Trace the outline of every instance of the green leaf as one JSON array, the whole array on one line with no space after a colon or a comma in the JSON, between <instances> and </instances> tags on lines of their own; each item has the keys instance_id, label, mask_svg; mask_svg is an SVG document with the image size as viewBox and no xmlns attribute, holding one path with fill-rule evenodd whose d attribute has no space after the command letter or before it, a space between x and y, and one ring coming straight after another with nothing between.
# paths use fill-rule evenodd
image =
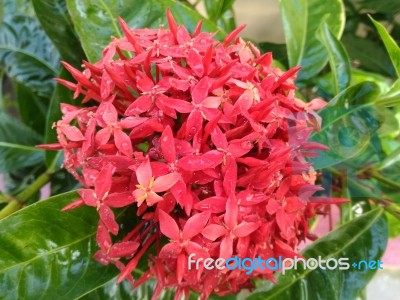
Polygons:
<instances>
[{"instance_id":1,"label":"green leaf","mask_svg":"<svg viewBox=\"0 0 400 300\"><path fill-rule=\"evenodd\" d=\"M400 147L395 150L383 160L380 164L378 168L378 170L381 170L391 166L394 164L395 164L400 161Z\"/></svg>"},{"instance_id":2,"label":"green leaf","mask_svg":"<svg viewBox=\"0 0 400 300\"><path fill-rule=\"evenodd\" d=\"M375 26L384 44L392 62L395 69L398 77L400 77L400 49L399 47L390 35L384 26L370 17L371 20Z\"/></svg>"},{"instance_id":3,"label":"green leaf","mask_svg":"<svg viewBox=\"0 0 400 300\"><path fill-rule=\"evenodd\" d=\"M35 165L43 162L44 158L43 151L31 147L42 142L42 137L21 122L5 113L0 111L0 172L11 172L21 168Z\"/></svg>"},{"instance_id":4,"label":"green leaf","mask_svg":"<svg viewBox=\"0 0 400 300\"><path fill-rule=\"evenodd\" d=\"M13 14L21 14L25 15L34 16L34 11L30 0L1 0L0 3L0 23L4 21L4 16L7 16Z\"/></svg>"},{"instance_id":5,"label":"green leaf","mask_svg":"<svg viewBox=\"0 0 400 300\"><path fill-rule=\"evenodd\" d=\"M319 30L317 35L319 39L324 45L328 52L330 68L332 73L333 85L335 94L337 94L345 89L349 86L351 73L350 72L350 64L348 56L344 47L338 39L333 35L328 26L327 23L323 23Z\"/></svg>"},{"instance_id":6,"label":"green leaf","mask_svg":"<svg viewBox=\"0 0 400 300\"><path fill-rule=\"evenodd\" d=\"M85 59L85 55L73 27L72 21L67 9L66 0L32 0L36 15L47 34L57 48L63 59L73 65L77 66L81 65L82 59ZM57 19L57 22L53 21Z\"/></svg>"},{"instance_id":7,"label":"green leaf","mask_svg":"<svg viewBox=\"0 0 400 300\"><path fill-rule=\"evenodd\" d=\"M133 299L150 300L153 294L155 287L155 281L151 279L144 284L133 290L131 286L128 282L123 282L119 285L116 285L116 277L106 284L81 298L79 300L107 300L111 299L116 300L129 300ZM173 300L173 297L168 297L169 292L163 291L160 296L159 299L165 300L169 299Z\"/></svg>"},{"instance_id":8,"label":"green leaf","mask_svg":"<svg viewBox=\"0 0 400 300\"><path fill-rule=\"evenodd\" d=\"M379 208L369 212L343 225L334 231L323 237L315 242L304 251L303 255L307 258L314 258L318 259L319 255L324 260L331 258L348 258L349 266L349 270L342 270L336 269L332 270L319 268L313 270L309 269L305 270L301 266L297 271L292 271L280 276L277 284L267 291L256 292L246 299L251 300L258 300L277 299L281 300L290 299L326 299L339 300L356 299L358 295L375 273L375 270L357 269L351 266L352 262L357 262L361 260L377 260L381 258L386 247L388 235L387 223L383 215L383 210Z\"/></svg>"},{"instance_id":9,"label":"green leaf","mask_svg":"<svg viewBox=\"0 0 400 300\"><path fill-rule=\"evenodd\" d=\"M326 21L333 35L338 39L341 35L344 27L345 19L345 11L341 0L329 0L325 1L313 0L280 0L280 6L288 53L290 67L301 65L302 69L299 73L299 81L310 79L314 75L316 74L324 67L328 60L328 56L323 44L317 39L315 34L323 21Z\"/></svg>"},{"instance_id":10,"label":"green leaf","mask_svg":"<svg viewBox=\"0 0 400 300\"><path fill-rule=\"evenodd\" d=\"M234 2L234 0L205 0L204 2L206 10L210 20L215 21L216 21L227 11L231 9Z\"/></svg>"},{"instance_id":11,"label":"green leaf","mask_svg":"<svg viewBox=\"0 0 400 300\"><path fill-rule=\"evenodd\" d=\"M51 94L54 87L53 77L56 75L59 62L59 57L58 53L42 29L36 18L27 16L17 15L10 15L5 17L4 23L0 27L0 65L4 68L7 76L30 88L39 94L47 96Z\"/></svg>"},{"instance_id":12,"label":"green leaf","mask_svg":"<svg viewBox=\"0 0 400 300\"><path fill-rule=\"evenodd\" d=\"M142 28L147 27L151 28L158 27L162 24L167 25L166 18L166 9L170 8L177 22L182 23L191 31L196 27L197 22L203 18L200 14L188 6L176 0L162 0L164 1L152 0L145 1L137 0L122 0L118 1L108 0L102 0L98 1L92 0L85 1L75 0L67 0L67 6L75 26L76 31L82 43L82 46L90 62L94 62L100 59L103 48L111 42L110 35L121 37L121 32L117 20L118 16L122 17L132 28ZM206 31L214 32L219 29L214 23L208 20L204 20L203 27Z\"/></svg>"},{"instance_id":13,"label":"green leaf","mask_svg":"<svg viewBox=\"0 0 400 300\"><path fill-rule=\"evenodd\" d=\"M381 93L382 94L387 93L390 88L390 79L373 72L369 72L358 69L353 68L352 70L351 68L351 85L353 85L364 82L365 81L372 81L376 83L380 87Z\"/></svg>"},{"instance_id":14,"label":"green leaf","mask_svg":"<svg viewBox=\"0 0 400 300\"><path fill-rule=\"evenodd\" d=\"M372 136L378 129L377 113L374 106L380 91L379 86L372 82L365 82L352 86L342 92L330 101L319 113L322 119L322 127L320 131L313 134L311 139L329 147L329 151L321 151L320 156L316 158L311 159L316 169L320 169L342 162L358 155L366 149Z\"/></svg>"},{"instance_id":15,"label":"green leaf","mask_svg":"<svg viewBox=\"0 0 400 300\"><path fill-rule=\"evenodd\" d=\"M379 104L386 106L392 106L396 105L400 103L400 79L396 80L390 89L390 90L383 94L378 100Z\"/></svg>"},{"instance_id":16,"label":"green leaf","mask_svg":"<svg viewBox=\"0 0 400 300\"><path fill-rule=\"evenodd\" d=\"M50 106L48 109L46 120L46 126L44 143L46 144L53 143L57 142L57 137L56 130L51 125L61 119L62 114L61 113L60 104L63 103L71 104L75 105L79 105L79 103L73 103L73 97L72 92L61 84L57 84L50 101ZM48 168L53 162L56 157L58 152L54 151L46 151L46 164ZM74 80L70 73L63 67L58 77L71 81Z\"/></svg>"},{"instance_id":17,"label":"green leaf","mask_svg":"<svg viewBox=\"0 0 400 300\"><path fill-rule=\"evenodd\" d=\"M400 223L398 219L391 214L387 212L386 216L388 221L389 233L389 237L391 238L395 238L399 236L400 236Z\"/></svg>"},{"instance_id":18,"label":"green leaf","mask_svg":"<svg viewBox=\"0 0 400 300\"><path fill-rule=\"evenodd\" d=\"M47 110L49 103L49 98L40 96L35 93L29 88L22 84L17 82L14 86L14 88L18 105L19 116L20 116L22 121L29 127L36 131L37 133L42 134L44 133Z\"/></svg>"},{"instance_id":19,"label":"green leaf","mask_svg":"<svg viewBox=\"0 0 400 300\"><path fill-rule=\"evenodd\" d=\"M387 76L396 76L396 73L393 67L389 57L384 48L378 43L372 40L366 39L348 33L344 34L341 40L344 44L349 55L352 61L356 61L362 69L370 71L381 74ZM371 59L372 56L375 59Z\"/></svg>"},{"instance_id":20,"label":"green leaf","mask_svg":"<svg viewBox=\"0 0 400 300\"><path fill-rule=\"evenodd\" d=\"M399 11L400 11L400 2L398 1L392 1L372 0L355 0L360 7L362 9L369 10L373 10L373 11L385 13L390 14L394 14Z\"/></svg>"},{"instance_id":21,"label":"green leaf","mask_svg":"<svg viewBox=\"0 0 400 300\"><path fill-rule=\"evenodd\" d=\"M91 258L97 249L95 240L98 218L97 214L93 208L85 207L68 212L60 212L61 208L78 198L74 191L38 202L23 209L0 221L0 298L5 300L10 299L40 299L45 295L46 299L77 299L108 282L118 274L118 270L113 266L105 267Z\"/></svg>"},{"instance_id":22,"label":"green leaf","mask_svg":"<svg viewBox=\"0 0 400 300\"><path fill-rule=\"evenodd\" d=\"M12 143L0 142L0 157L1 155L0 164L0 173L5 172L10 172L26 167L36 165L43 162L44 155L42 150L31 147L21 145Z\"/></svg>"}]
</instances>

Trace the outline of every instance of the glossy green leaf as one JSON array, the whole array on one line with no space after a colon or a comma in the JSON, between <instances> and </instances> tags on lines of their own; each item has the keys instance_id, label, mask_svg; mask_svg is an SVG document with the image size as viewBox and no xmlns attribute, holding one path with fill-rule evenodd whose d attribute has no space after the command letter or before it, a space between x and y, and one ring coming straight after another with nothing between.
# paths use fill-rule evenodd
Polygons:
<instances>
[{"instance_id":1,"label":"glossy green leaf","mask_svg":"<svg viewBox=\"0 0 400 300\"><path fill-rule=\"evenodd\" d=\"M309 79L320 71L324 67L328 60L328 55L323 44L316 38L316 33L322 22L326 21L333 35L338 39L341 35L344 27L345 19L344 7L341 0L329 0L325 1L313 0L280 0L280 5L284 31L288 52L289 63L291 67L301 65L302 69L299 73L299 81Z\"/></svg>"},{"instance_id":2,"label":"glossy green leaf","mask_svg":"<svg viewBox=\"0 0 400 300\"><path fill-rule=\"evenodd\" d=\"M307 31L307 25L308 15L307 0L290 1L286 0L280 0L280 7L287 48L287 52L288 56L289 66L295 66L300 64L304 54L304 50L306 41Z\"/></svg>"},{"instance_id":3,"label":"glossy green leaf","mask_svg":"<svg viewBox=\"0 0 400 300\"><path fill-rule=\"evenodd\" d=\"M42 141L42 137L21 122L4 112L0 112L0 172L9 172L17 170L24 167L35 165L43 161L44 158L43 151L32 147Z\"/></svg>"},{"instance_id":4,"label":"glossy green leaf","mask_svg":"<svg viewBox=\"0 0 400 300\"><path fill-rule=\"evenodd\" d=\"M378 168L378 170L381 170L391 166L396 163L400 161L400 147L395 150L383 160L380 164Z\"/></svg>"},{"instance_id":5,"label":"glossy green leaf","mask_svg":"<svg viewBox=\"0 0 400 300\"><path fill-rule=\"evenodd\" d=\"M384 44L392 62L395 69L398 77L400 77L400 49L399 47L390 35L384 26L370 17L371 20L375 26Z\"/></svg>"},{"instance_id":6,"label":"glossy green leaf","mask_svg":"<svg viewBox=\"0 0 400 300\"><path fill-rule=\"evenodd\" d=\"M364 151L368 145L372 136L378 129L379 124L377 118L377 113L374 106L379 94L380 90L378 85L372 82L364 82L350 87L331 100L327 106L322 109L319 113L322 119L322 129L312 135L312 140L322 143L330 148L328 151L321 151L319 157L311 159L316 169L320 169L326 167L342 162L358 155Z\"/></svg>"},{"instance_id":7,"label":"glossy green leaf","mask_svg":"<svg viewBox=\"0 0 400 300\"><path fill-rule=\"evenodd\" d=\"M328 53L329 59L330 68L332 73L333 86L335 94L337 94L345 89L349 86L351 73L350 72L350 64L348 56L344 47L338 39L333 35L328 26L327 23L323 23L323 24L319 30L317 35L320 40L324 45Z\"/></svg>"},{"instance_id":8,"label":"glossy green leaf","mask_svg":"<svg viewBox=\"0 0 400 300\"><path fill-rule=\"evenodd\" d=\"M155 286L155 280L150 280L136 289L132 290L131 286L128 282L123 282L119 285L116 285L116 277L107 283L103 286L95 290L81 298L81 300L107 300L111 299L116 300L128 300L135 299L146 300L150 300L153 294ZM160 294L159 300L173 300L173 295L169 292L165 291Z\"/></svg>"},{"instance_id":9,"label":"glossy green leaf","mask_svg":"<svg viewBox=\"0 0 400 300\"><path fill-rule=\"evenodd\" d=\"M32 0L36 15L47 34L57 48L62 58L69 63L76 66L79 66L85 57L84 53L77 36L74 30L71 18L68 12L65 0Z\"/></svg>"},{"instance_id":10,"label":"glossy green leaf","mask_svg":"<svg viewBox=\"0 0 400 300\"><path fill-rule=\"evenodd\" d=\"M197 22L203 18L200 14L187 5L176 0L162 0L164 1L152 0L145 1L137 0L103 0L99 1L91 0L84 1L76 0L67 0L67 6L83 48L90 62L94 62L100 59L102 50L111 41L110 36L120 37L121 33L117 19L119 15L133 28L158 27L162 24L167 25L166 18L166 9L170 8L177 22L185 25L191 32L195 27ZM204 20L203 29L211 32L215 32L219 29L215 24L208 20Z\"/></svg>"},{"instance_id":11,"label":"glossy green leaf","mask_svg":"<svg viewBox=\"0 0 400 300\"><path fill-rule=\"evenodd\" d=\"M381 94L385 94L390 88L390 79L379 74L373 72L369 72L358 69L353 68L352 70L351 68L351 85L353 85L361 83L366 81L370 81L374 82L380 87L381 93Z\"/></svg>"},{"instance_id":12,"label":"glossy green leaf","mask_svg":"<svg viewBox=\"0 0 400 300\"><path fill-rule=\"evenodd\" d=\"M379 103L380 104L386 106L392 106L396 105L400 103L400 79L398 79L392 86L389 91L388 91L381 96L378 101Z\"/></svg>"},{"instance_id":13,"label":"glossy green leaf","mask_svg":"<svg viewBox=\"0 0 400 300\"><path fill-rule=\"evenodd\" d=\"M5 17L4 23L0 27L0 65L4 68L7 76L30 88L39 94L49 96L52 92L54 85L53 77L57 74L57 70L59 63L59 56L53 45L45 34L36 18L27 16L17 15L10 15Z\"/></svg>"},{"instance_id":14,"label":"glossy green leaf","mask_svg":"<svg viewBox=\"0 0 400 300\"><path fill-rule=\"evenodd\" d=\"M45 299L63 299L67 300L76 299L103 285L116 276L119 271L113 266L105 267L93 260L92 256L97 249L95 239L98 217L93 208L84 207L68 212L60 212L61 208L77 198L77 193L69 192L31 205L0 221L0 298L5 300L24 299L39 299L45 297Z\"/></svg>"},{"instance_id":15,"label":"glossy green leaf","mask_svg":"<svg viewBox=\"0 0 400 300\"><path fill-rule=\"evenodd\" d=\"M290 299L326 299L339 300L356 299L358 295L372 277L377 270L367 270L363 268L359 270L350 264L364 260L377 260L381 258L386 247L388 234L387 223L383 215L383 210L379 208L369 212L343 225L334 231L323 237L315 242L310 246L306 248L303 254L306 258L314 258L318 259L319 255L324 260L331 258L348 258L349 266L349 270L342 270L336 269L332 270L317 268L315 270L299 268L295 271L291 271L279 277L278 283L268 290L256 292L246 299L251 300L258 300L277 299L281 300Z\"/></svg>"},{"instance_id":16,"label":"glossy green leaf","mask_svg":"<svg viewBox=\"0 0 400 300\"><path fill-rule=\"evenodd\" d=\"M226 11L231 9L234 2L234 0L205 0L204 2L206 10L210 20L217 21Z\"/></svg>"}]
</instances>

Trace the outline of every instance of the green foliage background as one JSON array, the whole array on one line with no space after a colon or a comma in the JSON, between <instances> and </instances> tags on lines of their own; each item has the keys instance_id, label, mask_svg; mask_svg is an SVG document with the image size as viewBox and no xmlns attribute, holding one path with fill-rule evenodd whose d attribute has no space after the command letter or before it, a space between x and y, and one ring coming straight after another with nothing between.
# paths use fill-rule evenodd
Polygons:
<instances>
[{"instance_id":1,"label":"green foliage background","mask_svg":"<svg viewBox=\"0 0 400 300\"><path fill-rule=\"evenodd\" d=\"M109 41L111 35L121 36L116 17L122 16L132 28L166 25L165 10L169 7L179 23L184 23L191 31L199 19L205 19L203 28L208 31L218 31L221 38L236 27L234 0L204 0L207 16L202 16L192 2L173 0L2 0L0 4L0 170L4 177L5 189L0 194L0 299L150 299L153 282L133 291L126 285L115 286L116 268L100 266L91 257L96 249L95 238L97 219L92 210L83 208L66 214L59 211L62 207L76 199L76 182L61 168L62 156L35 148L36 144L55 142L55 134L51 127L52 123L60 118L59 102L72 103L72 95L66 88L54 84L53 77L70 78L60 64L62 58L78 68L83 59L93 62L99 59L102 49ZM277 45L266 41L254 41L263 52L273 51L276 65L286 68L303 65L296 84L300 87L297 96L306 100L318 96L330 101L320 113L324 122L321 131L313 135L312 139L328 145L331 149L313 161L315 168L321 172L326 194L350 198L351 202L341 207L341 226L308 247L303 253L305 257L348 257L352 260L380 259L385 249L388 237L400 235L400 79L400 43L399 1L364 0L279 0L286 43ZM277 285L257 281L258 288L249 295L247 299L354 299L363 294L365 287L374 274L373 270L349 270L345 272L318 269L305 271L299 270L277 278ZM41 188L49 182L52 198L38 202ZM163 294L165 300L174 296L171 291ZM121 223L125 215L120 212ZM236 299L235 295L225 299Z\"/></svg>"}]
</instances>

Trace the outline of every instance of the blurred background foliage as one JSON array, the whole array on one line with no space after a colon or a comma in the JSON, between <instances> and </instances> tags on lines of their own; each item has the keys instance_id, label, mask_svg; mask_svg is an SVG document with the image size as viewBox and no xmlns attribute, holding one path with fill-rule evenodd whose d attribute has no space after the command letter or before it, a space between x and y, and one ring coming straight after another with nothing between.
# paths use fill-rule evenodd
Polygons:
<instances>
[{"instance_id":1,"label":"blurred background foliage","mask_svg":"<svg viewBox=\"0 0 400 300\"><path fill-rule=\"evenodd\" d=\"M251 6L250 1L219 0L189 1L167 0L101 0L1 0L0 5L0 170L3 188L0 193L0 225L0 299L32 299L38 295L58 295L60 299L146 299L151 292L151 284L131 292L125 284L115 288L115 270L96 266L90 258L94 247L95 220L89 210L60 214L57 209L76 198L76 193L58 194L75 190L78 186L68 173L61 168L62 155L34 148L38 144L55 142L55 133L50 126L61 116L59 102L75 103L69 90L55 84L53 77L71 78L60 65L60 60L66 60L77 68L84 60L95 61L112 35L120 35L116 17L121 15L131 27L156 27L165 23L165 9L170 8L178 21L192 30L199 19L205 18L204 28L209 31L217 31L220 38L235 28L241 15L239 5ZM391 238L400 235L400 48L400 1L364 0L280 0L279 5L285 38L278 44L276 40L249 38L264 52L273 51L276 65L285 68L302 65L297 81L299 89L297 96L307 101L315 97L326 99L330 104L320 112L323 122L322 130L311 138L328 145L331 149L312 161L321 175L321 182L325 189L324 194L350 198L351 202L341 207L341 227L309 247L304 253L311 257L321 255L333 257L348 256L361 259L380 259L386 246L388 233ZM352 299L363 295L365 287L374 274L373 269L360 272L349 271L346 275L321 271L295 272L278 280L278 285L272 286L263 282L250 299L307 299L307 292L311 299ZM71 265L73 256L77 260L73 274L57 262L62 258ZM59 229L76 219L86 219L91 224L78 223L76 229ZM52 200L30 205L40 200L45 184ZM17 249L22 253L27 247L31 250L17 258L9 258L6 254ZM326 282L341 287L341 292L327 289ZM48 237L44 236L47 226L54 226L54 232ZM86 270L90 267L99 268L100 276ZM37 219L46 220L49 213L57 216L38 224ZM254 11L269 10L269 6L259 6ZM324 292L325 296L318 294L317 284ZM46 264L51 264L51 275L46 270ZM80 230L80 239L71 233ZM59 234L66 237L55 242ZM165 298L171 297L172 293L166 293ZM66 294L60 293L61 285Z\"/></svg>"}]
</instances>

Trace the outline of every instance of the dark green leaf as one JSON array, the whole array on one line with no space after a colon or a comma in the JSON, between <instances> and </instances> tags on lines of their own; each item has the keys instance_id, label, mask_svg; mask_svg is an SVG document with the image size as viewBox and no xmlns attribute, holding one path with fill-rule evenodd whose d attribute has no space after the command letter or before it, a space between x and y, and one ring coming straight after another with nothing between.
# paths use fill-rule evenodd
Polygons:
<instances>
[{"instance_id":1,"label":"dark green leaf","mask_svg":"<svg viewBox=\"0 0 400 300\"><path fill-rule=\"evenodd\" d=\"M384 44L395 69L399 78L400 74L400 49L399 47L387 31L385 27L383 25L376 21L371 17L370 17L378 32Z\"/></svg>"},{"instance_id":2,"label":"dark green leaf","mask_svg":"<svg viewBox=\"0 0 400 300\"><path fill-rule=\"evenodd\" d=\"M10 143L4 142L0 142L0 173L5 172L12 172L25 167L36 165L43 162L44 158L44 153L39 149L33 147Z\"/></svg>"},{"instance_id":3,"label":"dark green leaf","mask_svg":"<svg viewBox=\"0 0 400 300\"><path fill-rule=\"evenodd\" d=\"M116 300L128 300L135 299L146 300L150 300L153 294L155 283L152 279L134 290L132 290L130 284L126 282L122 282L121 285L116 285L116 277L106 284L81 298L81 300L107 300L111 299ZM159 299L165 300L169 299L173 300L173 297L167 297L167 292L163 292L160 296Z\"/></svg>"},{"instance_id":4,"label":"dark green leaf","mask_svg":"<svg viewBox=\"0 0 400 300\"><path fill-rule=\"evenodd\" d=\"M51 94L54 86L53 77L56 75L59 62L59 58L58 53L42 29L36 18L18 15L14 16L10 15L5 17L4 23L0 26L0 65L4 68L6 73L9 77L26 86L38 93L47 96Z\"/></svg>"},{"instance_id":5,"label":"dark green leaf","mask_svg":"<svg viewBox=\"0 0 400 300\"><path fill-rule=\"evenodd\" d=\"M18 108L19 114L23 122L28 126L40 134L44 133L47 110L49 103L49 98L40 96L35 93L33 93L31 89L20 83L16 83L14 86L16 97L18 104Z\"/></svg>"},{"instance_id":6,"label":"dark green leaf","mask_svg":"<svg viewBox=\"0 0 400 300\"><path fill-rule=\"evenodd\" d=\"M68 12L65 0L31 0L35 9L36 15L47 34L57 48L63 59L72 65L79 66L85 57L84 53L77 36L74 30L72 22Z\"/></svg>"},{"instance_id":7,"label":"dark green leaf","mask_svg":"<svg viewBox=\"0 0 400 300\"><path fill-rule=\"evenodd\" d=\"M58 84L54 90L52 97L51 96L50 106L47 113L46 123L45 138L45 144L57 142L56 130L51 125L61 119L61 113L60 104L63 103L78 105L80 103L73 103L72 92L65 87L60 84ZM57 152L53 151L46 151L46 164L48 167L52 164L54 159L56 159ZM69 72L66 69L62 68L59 77L64 79L73 81L73 79Z\"/></svg>"},{"instance_id":8,"label":"dark green leaf","mask_svg":"<svg viewBox=\"0 0 400 300\"><path fill-rule=\"evenodd\" d=\"M166 9L170 8L177 22L184 24L192 32L198 22L203 17L197 12L181 2L174 0L162 0L164 1L152 0L145 1L137 0L123 0L119 1L107 0L98 1L92 0L85 1L75 0L67 0L67 5L78 35L82 43L82 46L90 62L94 62L100 59L102 50L111 41L110 36L120 37L121 33L117 19L118 16L122 17L132 28L158 27L162 24L167 25L166 18ZM203 28L207 31L214 32L219 29L212 21L204 20Z\"/></svg>"},{"instance_id":9,"label":"dark green leaf","mask_svg":"<svg viewBox=\"0 0 400 300\"><path fill-rule=\"evenodd\" d=\"M67 212L61 212L60 209L77 198L76 192L69 192L31 205L0 221L0 298L5 300L24 299L39 299L45 297L45 299L63 299L67 300L76 299L103 285L116 276L119 271L113 266L105 267L93 260L92 256L97 249L95 238L98 220L97 213L91 208L86 207Z\"/></svg>"},{"instance_id":10,"label":"dark green leaf","mask_svg":"<svg viewBox=\"0 0 400 300\"><path fill-rule=\"evenodd\" d=\"M378 12L386 13L388 14L392 14L397 12L400 11L400 3L399 1L395 1L371 0L356 0L355 2L359 4L361 9L372 10Z\"/></svg>"},{"instance_id":11,"label":"dark green leaf","mask_svg":"<svg viewBox=\"0 0 400 300\"><path fill-rule=\"evenodd\" d=\"M44 156L42 151L33 147L35 145L42 142L42 137L25 125L4 112L0 112L0 172L9 172L17 170L21 168L34 165L43 162Z\"/></svg>"},{"instance_id":12,"label":"dark green leaf","mask_svg":"<svg viewBox=\"0 0 400 300\"><path fill-rule=\"evenodd\" d=\"M322 151L319 157L312 159L315 168L318 169L336 164L356 156L363 152L368 145L371 137L378 129L377 115L374 104L379 94L379 86L372 82L364 82L350 87L331 100L327 106L322 109L319 113L323 121L321 130L313 134L312 139L329 147L329 151Z\"/></svg>"},{"instance_id":13,"label":"dark green leaf","mask_svg":"<svg viewBox=\"0 0 400 300\"><path fill-rule=\"evenodd\" d=\"M318 33L318 37L325 47L328 53L330 66L332 74L334 93L337 94L347 88L350 82L350 64L348 56L343 46L339 40L333 35L326 23L323 24Z\"/></svg>"},{"instance_id":14,"label":"dark green leaf","mask_svg":"<svg viewBox=\"0 0 400 300\"><path fill-rule=\"evenodd\" d=\"M343 3L339 0L330 0L326 1L310 0L281 0L280 4L286 43L287 44L289 63L291 67L301 65L302 69L299 73L299 80L307 80L317 73L324 67L328 60L328 55L323 45L316 37L316 33L322 22L326 21L333 35L338 38L340 37L344 27L345 17Z\"/></svg>"},{"instance_id":15,"label":"dark green leaf","mask_svg":"<svg viewBox=\"0 0 400 300\"><path fill-rule=\"evenodd\" d=\"M271 52L272 52L273 56L273 58L277 60L284 65L287 69L289 65L287 53L287 48L285 44L278 44L267 42L260 42L262 43L258 43L258 46L262 52L262 53Z\"/></svg>"},{"instance_id":16,"label":"dark green leaf","mask_svg":"<svg viewBox=\"0 0 400 300\"><path fill-rule=\"evenodd\" d=\"M361 38L351 34L345 34L341 39L345 46L351 59L357 63L357 64L361 64L361 67L366 70L375 72L387 76L396 76L396 73L393 67L389 57L386 52L384 48L379 44L371 40ZM372 56L375 59L371 59Z\"/></svg>"},{"instance_id":17,"label":"dark green leaf","mask_svg":"<svg viewBox=\"0 0 400 300\"><path fill-rule=\"evenodd\" d=\"M326 260L330 258L348 258L350 265L348 270L339 270L338 268L333 270L318 268L314 270L309 269L305 270L301 267L296 270L280 276L277 284L267 291L256 292L251 296L247 298L248 300L287 299L326 299L339 300L356 299L358 295L375 273L375 270L362 268L364 269L359 270L351 266L352 262L357 262L361 260L377 260L381 258L386 247L388 234L387 223L384 217L382 209L375 209L345 224L314 243L305 250L303 254L306 258L319 258Z\"/></svg>"}]
</instances>

